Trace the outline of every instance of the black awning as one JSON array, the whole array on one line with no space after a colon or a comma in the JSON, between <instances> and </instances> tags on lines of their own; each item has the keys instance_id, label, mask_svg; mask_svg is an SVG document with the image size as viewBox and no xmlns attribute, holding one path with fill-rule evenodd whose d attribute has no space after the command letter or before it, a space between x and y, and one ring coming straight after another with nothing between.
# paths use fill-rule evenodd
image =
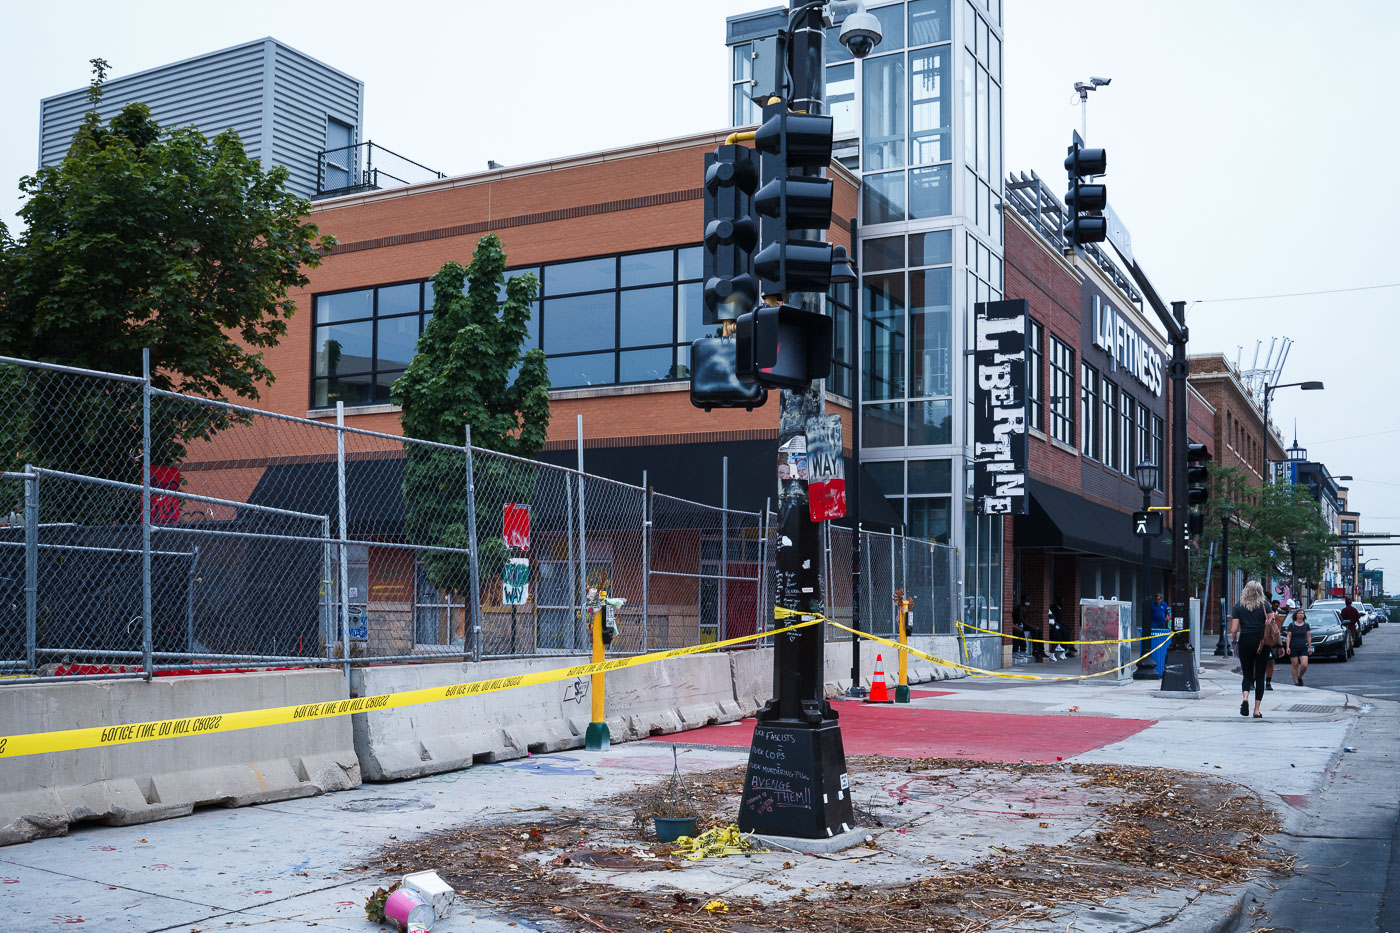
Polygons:
<instances>
[{"instance_id":1,"label":"black awning","mask_svg":"<svg viewBox=\"0 0 1400 933\"><path fill-rule=\"evenodd\" d=\"M777 439L764 441L743 441L585 448L585 470L589 473L632 484L640 484L645 470L647 482L656 492L713 506L722 504L723 457L729 456L729 507L758 513L767 498L772 509L777 510ZM859 487L860 521L864 527L883 532L901 527L903 519L885 497L872 476L862 466ZM556 449L539 455L542 461L570 467L577 467L577 449ZM844 458L848 477L853 472L850 458ZM835 524L849 526L849 519L840 519Z\"/></svg>"},{"instance_id":2,"label":"black awning","mask_svg":"<svg viewBox=\"0 0 1400 933\"><path fill-rule=\"evenodd\" d=\"M1141 539L1132 532L1131 513L1104 506L1076 494L1032 479L1029 483L1030 509L1026 516L1018 516L1015 521L1015 546L1020 547L1056 547L1136 563L1141 561ZM1153 541L1152 565L1161 568L1171 568L1171 539L1167 536Z\"/></svg>"}]
</instances>

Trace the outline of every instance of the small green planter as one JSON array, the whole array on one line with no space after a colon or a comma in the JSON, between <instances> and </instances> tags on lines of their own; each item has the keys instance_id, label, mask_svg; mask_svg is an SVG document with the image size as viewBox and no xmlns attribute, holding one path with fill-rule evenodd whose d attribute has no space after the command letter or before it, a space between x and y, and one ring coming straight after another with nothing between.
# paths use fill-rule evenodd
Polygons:
<instances>
[{"instance_id":1,"label":"small green planter","mask_svg":"<svg viewBox=\"0 0 1400 933\"><path fill-rule=\"evenodd\" d=\"M654 819L657 838L659 842L666 843L674 842L681 836L695 837L697 830L697 818L668 818L656 816Z\"/></svg>"}]
</instances>

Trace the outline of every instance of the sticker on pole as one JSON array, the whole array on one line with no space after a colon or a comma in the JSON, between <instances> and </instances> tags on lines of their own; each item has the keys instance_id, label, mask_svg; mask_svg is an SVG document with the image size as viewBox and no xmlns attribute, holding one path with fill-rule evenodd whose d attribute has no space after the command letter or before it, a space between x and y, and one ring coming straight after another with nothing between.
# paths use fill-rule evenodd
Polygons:
<instances>
[{"instance_id":1,"label":"sticker on pole","mask_svg":"<svg viewBox=\"0 0 1400 933\"><path fill-rule=\"evenodd\" d=\"M808 480L807 438L799 435L791 438L779 447L778 458L778 481L797 480L804 481Z\"/></svg>"},{"instance_id":2,"label":"sticker on pole","mask_svg":"<svg viewBox=\"0 0 1400 933\"><path fill-rule=\"evenodd\" d=\"M502 567L503 605L517 606L524 605L528 602L529 569L529 560L525 558L510 558L506 564Z\"/></svg>"},{"instance_id":3,"label":"sticker on pole","mask_svg":"<svg viewBox=\"0 0 1400 933\"><path fill-rule=\"evenodd\" d=\"M846 513L844 462L842 458L842 428L840 415L826 414L809 419L806 424L809 477L808 493L811 518L815 523L844 517Z\"/></svg>"},{"instance_id":4,"label":"sticker on pole","mask_svg":"<svg viewBox=\"0 0 1400 933\"><path fill-rule=\"evenodd\" d=\"M503 507L503 536L507 548L528 550L530 546L530 506L507 503Z\"/></svg>"}]
</instances>

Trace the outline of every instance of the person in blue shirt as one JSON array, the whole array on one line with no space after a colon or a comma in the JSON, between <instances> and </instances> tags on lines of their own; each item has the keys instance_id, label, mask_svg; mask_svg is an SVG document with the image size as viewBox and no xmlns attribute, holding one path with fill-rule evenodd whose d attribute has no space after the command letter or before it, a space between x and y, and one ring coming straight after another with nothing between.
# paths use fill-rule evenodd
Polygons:
<instances>
[{"instance_id":1,"label":"person in blue shirt","mask_svg":"<svg viewBox=\"0 0 1400 933\"><path fill-rule=\"evenodd\" d=\"M1164 603L1162 593L1156 593L1151 610L1152 614L1152 622L1154 630L1164 630L1170 628L1171 614L1170 604Z\"/></svg>"}]
</instances>

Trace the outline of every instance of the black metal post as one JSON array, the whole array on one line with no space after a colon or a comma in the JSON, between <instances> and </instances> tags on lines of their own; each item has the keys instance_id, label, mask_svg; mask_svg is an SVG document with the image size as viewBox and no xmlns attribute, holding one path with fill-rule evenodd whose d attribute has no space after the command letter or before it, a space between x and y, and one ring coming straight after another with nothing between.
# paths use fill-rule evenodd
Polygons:
<instances>
[{"instance_id":1,"label":"black metal post","mask_svg":"<svg viewBox=\"0 0 1400 933\"><path fill-rule=\"evenodd\" d=\"M810 839L827 839L850 831L855 820L838 717L824 696L824 631L820 625L774 636L774 697L758 711L738 819L741 831ZM823 611L820 535L810 516L807 483L794 475L780 483L774 605L799 613L817 615ZM777 106L819 115L824 112L825 82L823 47L824 30L819 6L807 0L792 0L792 31L787 35L788 99ZM820 379L802 391L784 389L780 395L779 448L805 438L807 421L822 413L825 386ZM787 303L822 312L825 297L820 293L790 293L784 296ZM826 231L790 231L793 236L823 239ZM778 624L792 624L791 615ZM824 169L808 170L818 176Z\"/></svg>"},{"instance_id":2,"label":"black metal post","mask_svg":"<svg viewBox=\"0 0 1400 933\"><path fill-rule=\"evenodd\" d=\"M1151 554L1152 550L1152 536L1144 535L1141 540L1141 562L1139 584L1138 613L1138 634L1141 638L1152 634ZM1154 662L1147 652L1157 644L1152 639L1138 642L1142 654L1133 673L1133 680L1155 680L1157 675ZM1143 509L1145 513L1151 509L1151 491L1143 491Z\"/></svg>"},{"instance_id":3,"label":"black metal post","mask_svg":"<svg viewBox=\"0 0 1400 933\"><path fill-rule=\"evenodd\" d=\"M1214 652L1215 656L1225 656L1228 651L1226 640L1226 621L1230 608L1230 579L1228 566L1229 532L1230 516L1225 514L1221 516L1220 578L1221 612L1219 627L1219 638Z\"/></svg>"},{"instance_id":4,"label":"black metal post","mask_svg":"<svg viewBox=\"0 0 1400 933\"><path fill-rule=\"evenodd\" d=\"M1289 541L1290 563L1290 595L1301 605L1301 598L1298 594L1296 560L1296 551L1297 547L1296 543Z\"/></svg>"},{"instance_id":5,"label":"black metal post","mask_svg":"<svg viewBox=\"0 0 1400 933\"><path fill-rule=\"evenodd\" d=\"M852 475L847 478L847 514L853 529L852 560L852 607L851 626L857 632L861 631L861 592L863 552L860 516L860 504L861 436L860 429L862 394L858 353L858 340L861 317L861 275L858 248L858 218L852 217L849 224L852 255L857 275L853 288L853 296L848 333L848 346L852 357L851 380L852 413L851 417ZM851 684L846 695L855 698L863 698L868 694L862 683L860 660L860 637L852 634Z\"/></svg>"},{"instance_id":6,"label":"black metal post","mask_svg":"<svg viewBox=\"0 0 1400 933\"><path fill-rule=\"evenodd\" d=\"M1173 463L1172 476L1173 581L1172 594L1173 620L1188 620L1189 585L1188 498L1186 468L1188 444L1187 415L1187 390L1189 370L1185 321L1186 301L1173 301L1172 310L1181 332L1173 338L1171 371L1173 395L1172 426ZM1168 645L1171 650L1190 648L1190 626L1184 624Z\"/></svg>"}]
</instances>

